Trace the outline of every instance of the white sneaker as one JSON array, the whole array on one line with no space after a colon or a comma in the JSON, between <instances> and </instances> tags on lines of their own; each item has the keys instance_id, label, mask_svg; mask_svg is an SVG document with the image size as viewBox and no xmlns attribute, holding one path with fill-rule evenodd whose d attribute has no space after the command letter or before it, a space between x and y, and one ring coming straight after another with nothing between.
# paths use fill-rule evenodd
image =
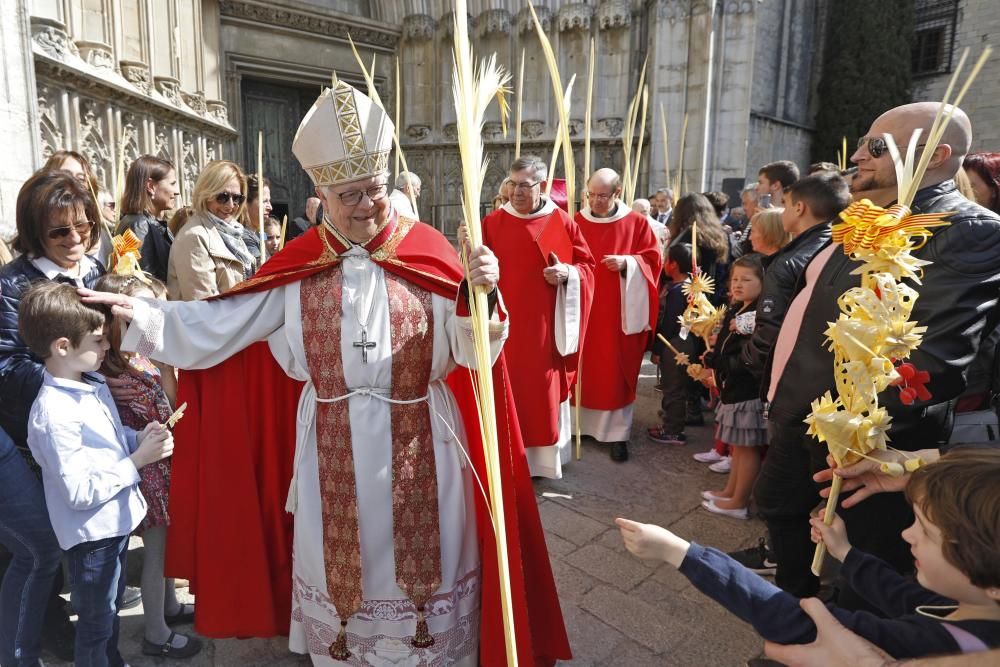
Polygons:
<instances>
[{"instance_id":1,"label":"white sneaker","mask_svg":"<svg viewBox=\"0 0 1000 667\"><path fill-rule=\"evenodd\" d=\"M693 459L702 463L713 463L721 460L725 457L721 456L714 448L704 452L693 454Z\"/></svg>"},{"instance_id":2,"label":"white sneaker","mask_svg":"<svg viewBox=\"0 0 1000 667\"><path fill-rule=\"evenodd\" d=\"M709 466L709 470L718 473L725 474L731 471L731 458L727 456Z\"/></svg>"},{"instance_id":3,"label":"white sneaker","mask_svg":"<svg viewBox=\"0 0 1000 667\"><path fill-rule=\"evenodd\" d=\"M747 508L729 509L720 508L711 500L706 500L701 503L702 507L711 512L737 519L744 520L748 519L748 512Z\"/></svg>"}]
</instances>

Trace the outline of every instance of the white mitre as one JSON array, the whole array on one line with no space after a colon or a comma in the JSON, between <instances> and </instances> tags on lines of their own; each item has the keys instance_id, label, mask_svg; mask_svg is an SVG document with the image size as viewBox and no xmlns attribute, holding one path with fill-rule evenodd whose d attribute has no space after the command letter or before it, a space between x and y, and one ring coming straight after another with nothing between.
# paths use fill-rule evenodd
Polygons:
<instances>
[{"instance_id":1,"label":"white mitre","mask_svg":"<svg viewBox=\"0 0 1000 667\"><path fill-rule=\"evenodd\" d=\"M363 93L343 81L337 80L333 87L324 90L302 121L293 140L292 151L315 185L320 186L336 185L370 177L388 171L388 160L393 141L394 125L386 112Z\"/></svg>"}]
</instances>

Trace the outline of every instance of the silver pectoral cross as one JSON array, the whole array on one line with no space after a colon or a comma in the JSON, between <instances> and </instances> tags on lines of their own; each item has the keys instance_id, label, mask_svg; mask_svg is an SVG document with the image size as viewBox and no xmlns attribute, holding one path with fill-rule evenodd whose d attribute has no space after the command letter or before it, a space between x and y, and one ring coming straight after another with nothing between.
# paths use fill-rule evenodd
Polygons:
<instances>
[{"instance_id":1,"label":"silver pectoral cross","mask_svg":"<svg viewBox=\"0 0 1000 667\"><path fill-rule=\"evenodd\" d=\"M369 341L367 338L367 329L362 328L360 341L355 341L352 343L353 347L361 349L362 357L362 362L366 364L368 363L368 350L375 348L377 343L374 341Z\"/></svg>"}]
</instances>

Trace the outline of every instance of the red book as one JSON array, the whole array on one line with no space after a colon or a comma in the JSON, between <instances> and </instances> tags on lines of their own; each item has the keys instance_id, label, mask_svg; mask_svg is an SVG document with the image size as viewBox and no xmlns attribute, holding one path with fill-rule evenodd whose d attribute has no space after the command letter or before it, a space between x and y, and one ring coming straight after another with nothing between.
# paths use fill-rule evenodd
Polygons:
<instances>
[{"instance_id":1,"label":"red book","mask_svg":"<svg viewBox=\"0 0 1000 667\"><path fill-rule=\"evenodd\" d=\"M556 255L561 263L573 264L573 245L562 219L558 214L552 214L549 218L542 230L535 239L546 265L551 265L550 259L552 252Z\"/></svg>"}]
</instances>

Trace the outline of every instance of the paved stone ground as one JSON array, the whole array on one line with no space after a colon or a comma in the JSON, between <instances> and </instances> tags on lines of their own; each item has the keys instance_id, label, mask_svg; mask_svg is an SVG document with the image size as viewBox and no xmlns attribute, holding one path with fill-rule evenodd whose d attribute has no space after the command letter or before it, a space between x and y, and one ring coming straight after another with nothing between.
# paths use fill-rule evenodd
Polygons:
<instances>
[{"instance_id":1,"label":"paved stone ground","mask_svg":"<svg viewBox=\"0 0 1000 667\"><path fill-rule=\"evenodd\" d=\"M709 514L700 507L700 490L722 487L726 479L691 459L693 453L707 449L711 443L711 427L688 428L689 442L685 447L671 447L646 441L646 428L658 423L659 394L654 391L655 368L648 363L643 366L629 461L623 464L612 463L604 446L584 441L582 461L572 461L563 480L540 480L535 483L542 520L575 659L562 664L578 666L736 667L761 654L761 641L750 628L701 595L672 566L638 560L625 551L613 519L619 516L664 525L683 537L726 550L752 545L764 530L759 520L741 521ZM198 666L307 665L308 659L288 653L285 640L214 640L188 665ZM141 656L142 610L140 606L122 614L121 653L135 667L179 663ZM179 589L182 598L191 602L186 589ZM136 571L140 558L129 561Z\"/></svg>"}]
</instances>

